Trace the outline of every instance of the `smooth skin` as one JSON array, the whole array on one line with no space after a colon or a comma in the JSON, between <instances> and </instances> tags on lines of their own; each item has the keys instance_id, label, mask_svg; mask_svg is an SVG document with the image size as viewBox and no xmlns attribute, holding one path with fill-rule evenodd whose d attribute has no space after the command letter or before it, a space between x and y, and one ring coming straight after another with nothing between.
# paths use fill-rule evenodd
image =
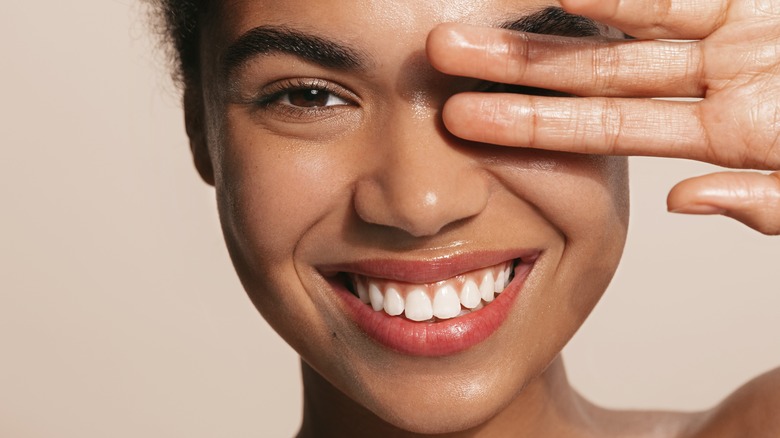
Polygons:
<instances>
[{"instance_id":1,"label":"smooth skin","mask_svg":"<svg viewBox=\"0 0 780 438\"><path fill-rule=\"evenodd\" d=\"M780 170L780 2L768 0L647 1L643 0L563 0L561 6L573 13L584 15L617 28L642 41L602 43L587 43L451 24L441 26L432 32L427 46L431 61L439 70L451 74L559 90L589 98L575 99L461 93L449 101L444 110L444 121L449 131L465 139L504 145L596 154L645 155L699 160L731 168L766 170ZM668 196L668 209L673 212L699 214L725 214L767 235L780 235L780 173L722 172L685 180L674 187ZM698 102L672 102L634 98L651 96L701 98ZM692 42L667 42L654 39L697 40Z\"/></svg>"},{"instance_id":2,"label":"smooth skin","mask_svg":"<svg viewBox=\"0 0 780 438\"><path fill-rule=\"evenodd\" d=\"M685 84L671 95L694 95L696 72L629 67L656 58L659 43L537 37L487 28L510 14L559 5L553 1L393 0L295 0L279 1L233 0L221 2L203 19L201 82L185 89L187 127L197 167L205 181L215 185L224 235L237 272L255 306L281 336L301 355L304 385L304 415L300 437L394 437L431 435L455 437L622 437L777 436L780 426L773 415L780 407L780 372L769 373L744 387L712 411L692 414L612 411L596 407L571 389L559 354L606 289L621 255L627 224L626 160L621 155L684 151L687 158L709 158L688 131L697 105L616 98L654 95L672 74ZM489 339L467 350L444 358L409 357L378 345L355 327L324 278L320 266L372 259L429 260L436 257L515 248L537 248L542 253L506 321ZM282 26L347 44L375 58L365 70L348 71L323 67L283 52L253 59L228 78L218 67L226 48L249 29L267 25ZM549 88L589 97L581 99L478 93L482 79ZM712 155L733 166L765 168L778 164L774 145ZM729 207L764 232L771 232L772 190L766 189L762 198L750 198L761 213ZM596 13L611 1L564 5L642 38L615 13ZM688 183L669 198L673 210L701 204L701 193ZM303 107L296 92L325 84L328 95L314 109ZM750 41L733 53L767 52ZM671 43L660 53L695 50ZM748 106L779 104L775 100L748 101ZM778 127L758 117L764 132ZM746 135L738 145L761 145ZM734 101L721 104L721 111L733 109ZM702 131L720 124L698 124Z\"/></svg>"}]
</instances>

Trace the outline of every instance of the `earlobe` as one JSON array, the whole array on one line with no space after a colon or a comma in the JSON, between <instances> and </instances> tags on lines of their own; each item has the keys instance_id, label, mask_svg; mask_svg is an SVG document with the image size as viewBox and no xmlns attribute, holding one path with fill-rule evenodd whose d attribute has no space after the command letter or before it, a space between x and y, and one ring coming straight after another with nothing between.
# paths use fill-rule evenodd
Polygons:
<instances>
[{"instance_id":1,"label":"earlobe","mask_svg":"<svg viewBox=\"0 0 780 438\"><path fill-rule=\"evenodd\" d=\"M185 117L185 126L189 141L195 167L202 179L209 185L214 185L214 176L213 167L208 149L204 120L204 111L202 94L198 88L188 84L185 89L183 98Z\"/></svg>"}]
</instances>

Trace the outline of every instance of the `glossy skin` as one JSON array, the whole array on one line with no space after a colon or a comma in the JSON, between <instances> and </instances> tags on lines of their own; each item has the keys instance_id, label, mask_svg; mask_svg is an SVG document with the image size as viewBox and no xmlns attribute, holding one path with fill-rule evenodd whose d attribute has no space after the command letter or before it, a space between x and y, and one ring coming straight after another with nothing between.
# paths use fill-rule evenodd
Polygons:
<instances>
[{"instance_id":1,"label":"glossy skin","mask_svg":"<svg viewBox=\"0 0 780 438\"><path fill-rule=\"evenodd\" d=\"M218 4L205 23L201 85L186 90L187 126L198 168L205 180L215 185L226 242L243 285L259 311L304 360L305 414L301 435L352 436L359 431L395 436L403 430L419 433L456 433L504 436L522 429L530 436L600 436L682 430L699 419L662 413L642 417L599 410L581 399L567 384L559 353L603 293L619 262L628 221L627 170L625 158L488 145L455 137L444 126L441 113L448 99L458 93L481 89L482 81L443 74L432 67L425 50L438 68L446 70L446 56L434 53L447 45L453 29L435 28L445 21L487 26L558 3L539 1L295 1L272 2L237 0ZM468 349L442 357L411 356L383 347L357 327L330 284L326 266L380 260L420 262L459 257L481 268L480 253L532 249L541 254L506 320L488 339ZM324 67L288 54L255 57L226 78L218 66L227 47L248 30L261 25L285 26L344 43L374 57L368 68L358 71ZM284 91L322 87L331 93L313 108L298 94ZM444 121L458 134L458 108L452 105Z\"/></svg>"},{"instance_id":2,"label":"glossy skin","mask_svg":"<svg viewBox=\"0 0 780 438\"><path fill-rule=\"evenodd\" d=\"M646 155L693 159L733 168L768 170L776 172L720 172L683 181L670 192L667 205L672 212L694 214L725 214L767 235L780 235L780 167L780 59L777 55L780 42L780 4L775 0L715 0L654 2L645 0L561 0L562 6L571 12L585 15L617 28L641 40L633 42L578 44L574 51L571 42L450 25L436 32L432 62L447 73L545 88L550 87L588 98L575 100L541 99L515 95L461 95L449 102L443 116L448 130L464 138L511 146L529 145L550 150L627 155ZM682 103L633 98L657 96L697 98L701 101ZM694 40L685 43L653 40L656 39Z\"/></svg>"}]
</instances>

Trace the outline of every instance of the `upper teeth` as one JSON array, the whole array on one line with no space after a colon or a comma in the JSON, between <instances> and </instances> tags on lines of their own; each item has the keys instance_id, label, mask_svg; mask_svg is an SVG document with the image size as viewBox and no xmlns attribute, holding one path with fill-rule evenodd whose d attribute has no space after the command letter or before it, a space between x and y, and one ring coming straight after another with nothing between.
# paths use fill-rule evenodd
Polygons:
<instances>
[{"instance_id":1,"label":"upper teeth","mask_svg":"<svg viewBox=\"0 0 780 438\"><path fill-rule=\"evenodd\" d=\"M415 321L427 321L433 318L448 319L479 309L486 303L493 301L495 295L503 291L512 279L513 261L459 275L449 279L430 284L412 284L367 277L355 274L349 274L358 296L364 303L370 304L375 311L383 311L392 316L404 315L408 319Z\"/></svg>"}]
</instances>

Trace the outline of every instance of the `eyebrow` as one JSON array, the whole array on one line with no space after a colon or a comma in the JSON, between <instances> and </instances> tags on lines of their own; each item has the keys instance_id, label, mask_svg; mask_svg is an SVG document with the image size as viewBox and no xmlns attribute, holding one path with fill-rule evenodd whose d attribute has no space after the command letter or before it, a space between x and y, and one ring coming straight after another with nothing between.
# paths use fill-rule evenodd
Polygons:
<instances>
[{"instance_id":1,"label":"eyebrow","mask_svg":"<svg viewBox=\"0 0 780 438\"><path fill-rule=\"evenodd\" d=\"M259 56L275 54L288 54L327 68L341 70L364 70L374 63L373 56L342 42L284 26L263 25L252 29L242 35L226 49L221 62L224 76L228 78L234 74L236 70L250 60ZM501 23L497 27L515 31L573 37L588 37L601 35L603 29L597 22L585 17L568 13L558 7L549 7L540 11Z\"/></svg>"},{"instance_id":2,"label":"eyebrow","mask_svg":"<svg viewBox=\"0 0 780 438\"><path fill-rule=\"evenodd\" d=\"M604 27L592 19L583 16L571 14L558 7L549 7L540 11L522 17L518 19L506 21L497 27L505 29L522 32L560 36L569 37L592 37L602 35Z\"/></svg>"},{"instance_id":3,"label":"eyebrow","mask_svg":"<svg viewBox=\"0 0 780 438\"><path fill-rule=\"evenodd\" d=\"M260 26L249 30L228 47L224 54L222 62L223 71L228 77L238 68L253 58L260 56L280 53L292 55L327 68L342 70L357 70L366 68L371 62L371 57L367 54L343 43L291 28L280 26Z\"/></svg>"}]
</instances>

